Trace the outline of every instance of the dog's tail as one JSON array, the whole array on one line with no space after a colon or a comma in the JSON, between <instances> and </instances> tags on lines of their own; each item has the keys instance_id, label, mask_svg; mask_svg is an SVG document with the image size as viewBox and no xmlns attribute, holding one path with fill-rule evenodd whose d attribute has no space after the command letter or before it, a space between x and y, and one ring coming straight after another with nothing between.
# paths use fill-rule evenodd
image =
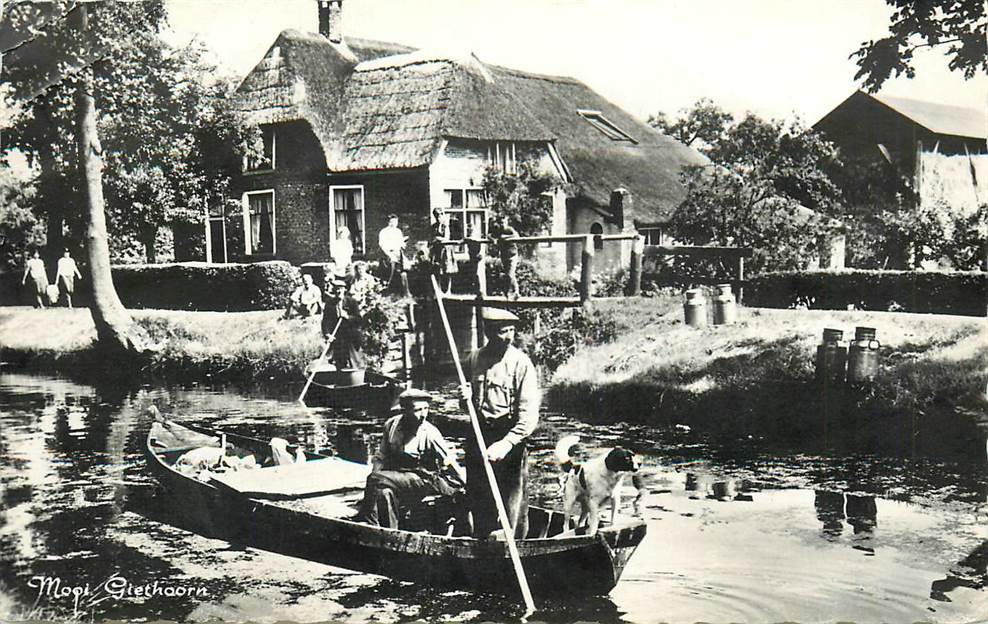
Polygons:
<instances>
[{"instance_id":1,"label":"dog's tail","mask_svg":"<svg viewBox=\"0 0 988 624\"><path fill-rule=\"evenodd\" d=\"M571 456L573 449L579 442L579 436L575 435L568 435L559 439L555 448L555 455L560 467L564 472L568 472L572 470L574 466L573 460Z\"/></svg>"}]
</instances>

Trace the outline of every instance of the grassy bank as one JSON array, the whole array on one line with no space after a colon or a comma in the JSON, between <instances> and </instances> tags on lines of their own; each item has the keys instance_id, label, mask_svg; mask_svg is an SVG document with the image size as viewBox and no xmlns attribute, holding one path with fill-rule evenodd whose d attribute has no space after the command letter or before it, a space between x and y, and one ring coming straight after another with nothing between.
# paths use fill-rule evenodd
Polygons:
<instances>
[{"instance_id":1,"label":"grassy bank","mask_svg":"<svg viewBox=\"0 0 988 624\"><path fill-rule=\"evenodd\" d=\"M591 419L637 421L671 426L684 425L727 436L752 436L816 447L845 446L860 450L907 455L976 455L984 462L984 425L988 424L984 394L988 377L988 326L984 318L873 312L742 309L738 325L697 329L683 326L681 308L644 300L641 305L602 307L596 313L626 328L615 341L582 349L555 372L549 391L549 401L555 408L582 413ZM880 372L874 381L856 386L840 385L824 389L814 381L814 355L824 327L840 328L853 337L854 326L874 326L882 343Z\"/></svg>"},{"instance_id":2,"label":"grassy bank","mask_svg":"<svg viewBox=\"0 0 988 624\"><path fill-rule=\"evenodd\" d=\"M133 310L132 316L148 333L152 343L150 350L134 364L134 370L123 371L144 378L160 377L177 381L204 381L242 383L298 381L307 362L319 354L321 343L319 319L280 321L281 311L269 311L234 313ZM96 374L104 374L98 354L92 349L95 331L89 311L84 309L53 308L42 310L20 307L0 307L0 345L4 350L4 359L31 369L77 372L92 370Z\"/></svg>"}]
</instances>

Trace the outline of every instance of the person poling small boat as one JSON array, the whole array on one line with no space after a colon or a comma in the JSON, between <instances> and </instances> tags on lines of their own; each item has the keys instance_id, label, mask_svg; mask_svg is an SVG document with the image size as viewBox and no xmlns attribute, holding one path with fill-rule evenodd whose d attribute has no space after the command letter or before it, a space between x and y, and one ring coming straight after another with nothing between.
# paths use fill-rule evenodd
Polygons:
<instances>
[{"instance_id":1,"label":"person poling small boat","mask_svg":"<svg viewBox=\"0 0 988 624\"><path fill-rule=\"evenodd\" d=\"M359 325L361 316L358 302L349 293L346 281L337 277L330 283L322 320L322 330L326 340L332 342L332 356L333 362L338 370L365 368L365 358L362 350L363 338Z\"/></svg>"}]
</instances>

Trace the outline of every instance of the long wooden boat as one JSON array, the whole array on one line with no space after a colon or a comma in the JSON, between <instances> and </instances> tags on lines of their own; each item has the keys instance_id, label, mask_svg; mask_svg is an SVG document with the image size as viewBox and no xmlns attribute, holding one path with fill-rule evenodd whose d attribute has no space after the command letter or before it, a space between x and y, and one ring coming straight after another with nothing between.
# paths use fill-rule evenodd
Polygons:
<instances>
[{"instance_id":1,"label":"long wooden boat","mask_svg":"<svg viewBox=\"0 0 988 624\"><path fill-rule=\"evenodd\" d=\"M369 370L365 371L363 383L352 385L340 385L335 382L333 370L317 371L304 399L307 405L348 408L359 408L374 413L385 413L396 404L398 394L402 391L403 387L400 381L395 377Z\"/></svg>"},{"instance_id":2,"label":"long wooden boat","mask_svg":"<svg viewBox=\"0 0 988 624\"><path fill-rule=\"evenodd\" d=\"M176 523L201 533L308 560L396 578L421 582L439 588L464 588L493 593L514 593L518 592L505 542L448 536L445 514L423 512L416 530L388 529L352 521L369 469L366 465L313 453L305 453L306 462L221 473L190 475L175 468L176 459L192 448L221 445L221 435L201 427L187 427L168 421L154 423L145 446L149 469L176 500ZM616 585L628 561L646 534L646 525L639 521L602 525L596 536L563 534L562 513L531 506L528 538L516 541L530 585L536 596L573 592L588 595L605 595ZM243 457L252 454L262 465L270 461L270 443L232 434L222 434L228 454Z\"/></svg>"}]
</instances>

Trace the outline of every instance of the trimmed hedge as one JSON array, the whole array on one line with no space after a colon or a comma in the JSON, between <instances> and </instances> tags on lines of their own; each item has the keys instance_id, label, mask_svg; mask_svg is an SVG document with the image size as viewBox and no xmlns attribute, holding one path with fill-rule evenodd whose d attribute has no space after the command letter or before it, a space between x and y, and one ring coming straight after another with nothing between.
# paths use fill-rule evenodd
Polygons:
<instances>
[{"instance_id":1,"label":"trimmed hedge","mask_svg":"<svg viewBox=\"0 0 988 624\"><path fill-rule=\"evenodd\" d=\"M749 279L744 292L744 303L749 306L779 308L807 307L811 309L846 309L850 306L864 310L985 316L988 303L988 272L960 272L847 270L843 271L792 271L765 273Z\"/></svg>"},{"instance_id":2,"label":"trimmed hedge","mask_svg":"<svg viewBox=\"0 0 988 624\"><path fill-rule=\"evenodd\" d=\"M284 308L300 277L299 269L284 261L269 261L260 263L219 265L197 262L148 265L115 265L112 270L114 285L125 307L182 310L217 311L246 311Z\"/></svg>"}]
</instances>

